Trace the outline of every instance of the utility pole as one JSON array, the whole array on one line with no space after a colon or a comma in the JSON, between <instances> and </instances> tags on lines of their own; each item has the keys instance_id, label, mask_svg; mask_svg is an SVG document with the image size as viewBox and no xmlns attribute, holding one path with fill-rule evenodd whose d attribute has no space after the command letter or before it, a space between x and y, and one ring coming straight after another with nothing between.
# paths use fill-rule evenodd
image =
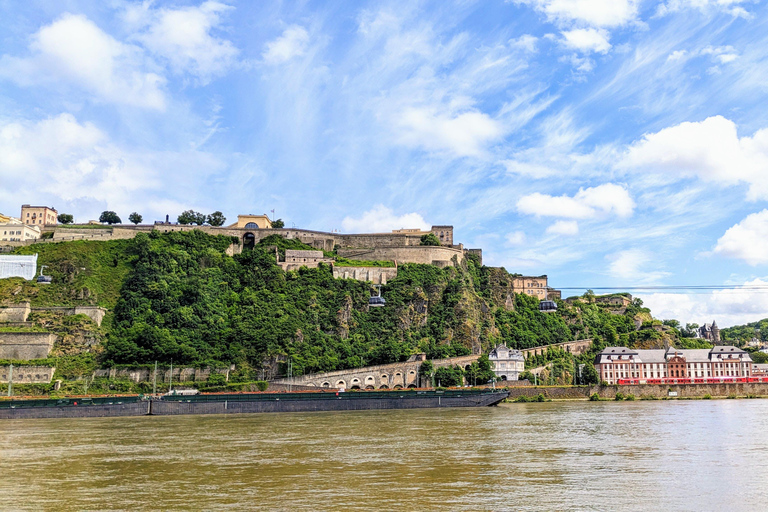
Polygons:
<instances>
[{"instance_id":1,"label":"utility pole","mask_svg":"<svg viewBox=\"0 0 768 512\"><path fill-rule=\"evenodd\" d=\"M172 359L171 362L170 367L169 386L169 396L172 390L172 380L173 374L172 376L173 370Z\"/></svg>"},{"instance_id":2,"label":"utility pole","mask_svg":"<svg viewBox=\"0 0 768 512\"><path fill-rule=\"evenodd\" d=\"M155 365L153 377L153 396L156 396L157 391L157 384L156 380L157 374L157 362L156 360Z\"/></svg>"},{"instance_id":3,"label":"utility pole","mask_svg":"<svg viewBox=\"0 0 768 512\"><path fill-rule=\"evenodd\" d=\"M292 366L292 358L290 358L288 364L288 368L289 392L293 391L292 390L293 379Z\"/></svg>"},{"instance_id":4,"label":"utility pole","mask_svg":"<svg viewBox=\"0 0 768 512\"><path fill-rule=\"evenodd\" d=\"M11 362L9 372L8 394L9 397L12 396L13 376L13 365Z\"/></svg>"}]
</instances>

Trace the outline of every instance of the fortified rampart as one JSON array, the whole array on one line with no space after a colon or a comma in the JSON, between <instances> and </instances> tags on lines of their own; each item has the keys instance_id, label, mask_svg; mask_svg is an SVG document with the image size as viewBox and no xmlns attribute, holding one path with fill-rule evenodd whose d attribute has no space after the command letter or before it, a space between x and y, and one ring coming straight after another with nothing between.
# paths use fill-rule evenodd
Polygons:
<instances>
[{"instance_id":1,"label":"fortified rampart","mask_svg":"<svg viewBox=\"0 0 768 512\"><path fill-rule=\"evenodd\" d=\"M48 357L54 343L55 337L54 333L42 332L0 332L0 359L24 360L41 359Z\"/></svg>"},{"instance_id":2,"label":"fortified rampart","mask_svg":"<svg viewBox=\"0 0 768 512\"><path fill-rule=\"evenodd\" d=\"M31 311L30 302L21 302L23 303L13 304L6 306L0 306L0 322L4 322L22 323L27 321L27 318Z\"/></svg>"},{"instance_id":3,"label":"fortified rampart","mask_svg":"<svg viewBox=\"0 0 768 512\"><path fill-rule=\"evenodd\" d=\"M333 266L333 277L339 279L354 279L360 281L369 281L376 284L386 285L388 281L394 279L397 275L397 268L377 267L341 267Z\"/></svg>"},{"instance_id":4,"label":"fortified rampart","mask_svg":"<svg viewBox=\"0 0 768 512\"><path fill-rule=\"evenodd\" d=\"M55 367L39 366L14 366L12 376L13 383L17 384L36 383L50 383L55 372ZM8 383L11 378L11 371L9 366L0 366L0 382L4 383Z\"/></svg>"},{"instance_id":5,"label":"fortified rampart","mask_svg":"<svg viewBox=\"0 0 768 512\"><path fill-rule=\"evenodd\" d=\"M418 373L423 360L410 361L316 374L305 375L288 379L281 379L273 382L284 385L297 385L321 388L376 389L394 389L424 387L432 384L424 380ZM435 368L458 365L464 368L478 359L479 354L459 357L431 360Z\"/></svg>"},{"instance_id":6,"label":"fortified rampart","mask_svg":"<svg viewBox=\"0 0 768 512\"><path fill-rule=\"evenodd\" d=\"M462 249L438 246L415 246L411 247L389 247L367 248L340 248L337 252L342 258L379 261L391 261L427 264L442 266L451 266L455 263L460 264L464 259L464 253Z\"/></svg>"},{"instance_id":7,"label":"fortified rampart","mask_svg":"<svg viewBox=\"0 0 768 512\"><path fill-rule=\"evenodd\" d=\"M27 321L30 313L45 311L57 312L67 316L82 314L86 315L98 325L100 326L107 311L104 307L92 306L56 307L39 307L31 308L29 302L23 302L4 307L0 307L0 322L23 326L32 325Z\"/></svg>"},{"instance_id":8,"label":"fortified rampart","mask_svg":"<svg viewBox=\"0 0 768 512\"><path fill-rule=\"evenodd\" d=\"M229 368L221 369L203 368L177 367L172 369L172 381L171 379L171 369L158 369L157 374L157 382L198 382L208 380L211 374L219 373L225 376L225 380L229 380ZM154 368L132 368L123 369L108 368L94 370L93 376L114 379L127 379L137 383L153 381L155 376L154 372Z\"/></svg>"}]
</instances>

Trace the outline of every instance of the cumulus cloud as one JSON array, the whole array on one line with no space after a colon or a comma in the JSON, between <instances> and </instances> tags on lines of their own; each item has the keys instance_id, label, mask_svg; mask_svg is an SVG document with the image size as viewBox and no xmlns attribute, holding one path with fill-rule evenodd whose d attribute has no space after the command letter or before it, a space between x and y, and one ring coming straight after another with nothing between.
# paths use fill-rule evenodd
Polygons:
<instances>
[{"instance_id":1,"label":"cumulus cloud","mask_svg":"<svg viewBox=\"0 0 768 512\"><path fill-rule=\"evenodd\" d=\"M716 290L706 294L659 293L645 294L641 296L645 306L651 308L655 317L665 319L674 318L680 320L683 324L694 322L700 324L709 323L715 320L720 327L744 324L763 318L768 310L768 295L765 291L753 288L768 286L768 280L758 278L733 287L734 289Z\"/></svg>"},{"instance_id":2,"label":"cumulus cloud","mask_svg":"<svg viewBox=\"0 0 768 512\"><path fill-rule=\"evenodd\" d=\"M635 205L627 190L622 186L611 183L580 190L572 197L566 195L560 196L554 196L538 193L529 194L519 199L516 206L517 210L521 213L539 216L556 217L575 219L588 219L607 214L614 214L621 217L627 217L632 215Z\"/></svg>"},{"instance_id":3,"label":"cumulus cloud","mask_svg":"<svg viewBox=\"0 0 768 512\"><path fill-rule=\"evenodd\" d=\"M145 71L146 64L143 52L139 47L119 42L103 31L85 16L66 13L52 23L43 27L31 37L30 55L26 57L17 57L6 55L0 58L0 76L14 81L22 85L43 84L58 86L63 81L83 88L95 96L98 100L163 110L165 106L165 98L162 90L165 80L158 74Z\"/></svg>"},{"instance_id":4,"label":"cumulus cloud","mask_svg":"<svg viewBox=\"0 0 768 512\"><path fill-rule=\"evenodd\" d=\"M234 7L215 1L207 1L196 7L185 7L152 9L150 2L129 6L123 17L130 26L139 30L134 37L153 53L168 62L173 70L178 73L187 72L198 77L203 82L207 82L211 77L223 74L235 61L238 51L230 41L212 35L212 31L221 23L221 15Z\"/></svg>"},{"instance_id":5,"label":"cumulus cloud","mask_svg":"<svg viewBox=\"0 0 768 512\"><path fill-rule=\"evenodd\" d=\"M304 54L309 40L309 34L302 26L292 25L285 30L282 35L267 44L262 56L267 64L279 64L287 61L293 58Z\"/></svg>"},{"instance_id":6,"label":"cumulus cloud","mask_svg":"<svg viewBox=\"0 0 768 512\"><path fill-rule=\"evenodd\" d=\"M397 215L391 209L379 204L372 209L364 213L359 218L345 217L342 221L342 227L345 232L352 233L366 233L389 232L395 229L411 228L415 228L427 231L431 229L431 225L426 222L420 214L416 213L408 213L401 215Z\"/></svg>"},{"instance_id":7,"label":"cumulus cloud","mask_svg":"<svg viewBox=\"0 0 768 512\"><path fill-rule=\"evenodd\" d=\"M768 198L768 129L759 130L751 137L738 137L736 124L720 115L698 122L685 122L645 136L630 147L619 166L654 173L684 177L698 177L704 180L730 185L742 182L749 184L748 199L755 200Z\"/></svg>"},{"instance_id":8,"label":"cumulus cloud","mask_svg":"<svg viewBox=\"0 0 768 512\"><path fill-rule=\"evenodd\" d=\"M565 47L585 53L606 53L610 50L611 45L608 41L608 34L606 31L592 28L586 29L575 29L562 32L563 38L562 43Z\"/></svg>"},{"instance_id":9,"label":"cumulus cloud","mask_svg":"<svg viewBox=\"0 0 768 512\"><path fill-rule=\"evenodd\" d=\"M713 252L730 258L739 259L753 266L768 263L768 209L749 215L739 223L729 228L717 242Z\"/></svg>"},{"instance_id":10,"label":"cumulus cloud","mask_svg":"<svg viewBox=\"0 0 768 512\"><path fill-rule=\"evenodd\" d=\"M538 38L529 34L526 34L509 41L511 48L517 48L522 49L528 52L533 53L537 51L537 46Z\"/></svg>"},{"instance_id":11,"label":"cumulus cloud","mask_svg":"<svg viewBox=\"0 0 768 512\"><path fill-rule=\"evenodd\" d=\"M633 0L515 0L516 3L530 6L546 15L550 21L560 24L569 24L574 22L591 26L609 28L621 26L633 21L637 16L637 2Z\"/></svg>"},{"instance_id":12,"label":"cumulus cloud","mask_svg":"<svg viewBox=\"0 0 768 512\"><path fill-rule=\"evenodd\" d=\"M557 221L546 229L546 233L551 234L567 236L573 236L579 234L579 227L577 221L569 221L561 220Z\"/></svg>"},{"instance_id":13,"label":"cumulus cloud","mask_svg":"<svg viewBox=\"0 0 768 512\"><path fill-rule=\"evenodd\" d=\"M67 202L81 198L92 198L104 201L111 205L124 205L131 194L139 190L154 187L157 183L149 171L131 160L127 154L111 144L106 134L90 123L80 123L70 114L65 113L37 122L13 122L0 125L0 176L9 189L22 196L43 191Z\"/></svg>"},{"instance_id":14,"label":"cumulus cloud","mask_svg":"<svg viewBox=\"0 0 768 512\"><path fill-rule=\"evenodd\" d=\"M458 157L482 155L488 144L500 138L504 133L502 124L484 113L473 110L453 113L444 111L433 107L411 107L403 109L397 120L400 131L398 140L401 144L414 147L421 147L429 151L446 151Z\"/></svg>"}]
</instances>

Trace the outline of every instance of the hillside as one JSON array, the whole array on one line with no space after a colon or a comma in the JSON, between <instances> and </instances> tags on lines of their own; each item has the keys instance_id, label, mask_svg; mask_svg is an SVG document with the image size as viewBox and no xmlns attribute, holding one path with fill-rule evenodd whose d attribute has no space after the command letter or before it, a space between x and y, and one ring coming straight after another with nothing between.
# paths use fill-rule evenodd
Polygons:
<instances>
[{"instance_id":1,"label":"hillside","mask_svg":"<svg viewBox=\"0 0 768 512\"><path fill-rule=\"evenodd\" d=\"M68 242L27 246L18 253L36 253L55 282L47 286L15 279L0 280L0 302L7 304L28 299L35 305L97 304L111 309L97 337L104 342L87 350L97 356L100 365L134 365L155 362L194 365L233 363L245 368L258 369L291 357L294 373L320 372L402 360L415 353L425 352L431 359L488 350L500 342L519 349L585 338L595 339L595 351L605 345L662 346L675 338L654 328L650 313L639 300L619 311L585 299L570 305L560 302L558 313L540 313L537 298L511 293L509 274L502 268L481 267L471 255L461 266L442 268L429 265L407 264L398 267L398 276L381 289L388 306L369 309L370 284L353 280L333 279L330 266L285 272L275 263L274 249L311 249L297 241L274 236L262 240L254 249L232 257L224 254L232 238L194 232L140 233L135 239L98 242ZM54 347L58 354L72 354L72 342L66 347Z\"/></svg>"}]
</instances>

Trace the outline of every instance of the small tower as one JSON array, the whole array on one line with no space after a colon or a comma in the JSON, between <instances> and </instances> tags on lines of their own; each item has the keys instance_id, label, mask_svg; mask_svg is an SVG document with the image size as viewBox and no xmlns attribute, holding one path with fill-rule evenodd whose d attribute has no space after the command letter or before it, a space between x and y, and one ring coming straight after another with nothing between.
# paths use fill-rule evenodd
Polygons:
<instances>
[{"instance_id":1,"label":"small tower","mask_svg":"<svg viewBox=\"0 0 768 512\"><path fill-rule=\"evenodd\" d=\"M719 345L721 341L720 336L720 331L717 325L715 320L714 319L711 325L712 337L712 341L715 345Z\"/></svg>"}]
</instances>

